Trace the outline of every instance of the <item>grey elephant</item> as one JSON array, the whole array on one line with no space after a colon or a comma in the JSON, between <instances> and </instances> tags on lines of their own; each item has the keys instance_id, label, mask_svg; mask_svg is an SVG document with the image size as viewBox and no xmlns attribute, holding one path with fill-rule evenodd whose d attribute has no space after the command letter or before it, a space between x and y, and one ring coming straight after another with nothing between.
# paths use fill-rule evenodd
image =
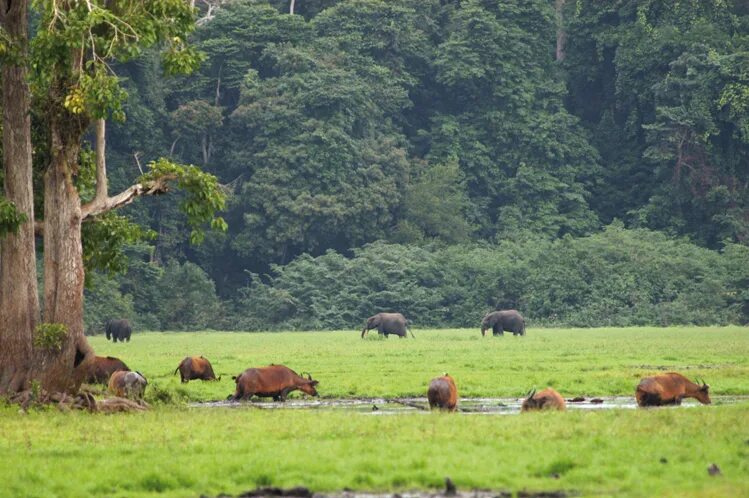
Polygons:
<instances>
[{"instance_id":1,"label":"grey elephant","mask_svg":"<svg viewBox=\"0 0 749 498\"><path fill-rule=\"evenodd\" d=\"M361 333L361 337L364 338L366 332L372 329L376 328L379 334L384 334L386 338L390 334L397 335L402 338L407 336L407 330L414 336L410 329L407 319L400 313L379 313L368 318L367 322Z\"/></svg>"},{"instance_id":2,"label":"grey elephant","mask_svg":"<svg viewBox=\"0 0 749 498\"><path fill-rule=\"evenodd\" d=\"M515 335L525 335L525 321L521 314L516 310L502 310L488 313L482 320L481 329L482 336L485 336L486 330L491 328L493 335L503 335L504 331L512 332Z\"/></svg>"},{"instance_id":3,"label":"grey elephant","mask_svg":"<svg viewBox=\"0 0 749 498\"><path fill-rule=\"evenodd\" d=\"M125 319L113 319L107 321L105 325L105 332L107 340L111 339L113 342L122 341L120 342L130 341L132 330L129 321Z\"/></svg>"}]
</instances>

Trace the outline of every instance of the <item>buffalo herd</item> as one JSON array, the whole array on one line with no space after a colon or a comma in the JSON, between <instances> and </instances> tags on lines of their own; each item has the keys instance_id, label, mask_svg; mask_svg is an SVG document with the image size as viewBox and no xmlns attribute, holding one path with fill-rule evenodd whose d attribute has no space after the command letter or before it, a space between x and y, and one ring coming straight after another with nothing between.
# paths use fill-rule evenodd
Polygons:
<instances>
[{"instance_id":1,"label":"buffalo herd","mask_svg":"<svg viewBox=\"0 0 749 498\"><path fill-rule=\"evenodd\" d=\"M290 392L298 390L311 396L318 396L317 387L318 383L309 373L300 375L286 366L273 364L265 367L247 369L239 375L231 377L235 382L235 392L226 399L233 401L249 400L252 396L269 397L276 401L284 402ZM671 372L659 375L643 378L636 388L635 399L640 407L680 405L684 398L693 398L704 404L710 404L709 386L703 382L695 383L678 373ZM148 382L140 372L133 371L122 361L117 358L96 356L87 379L88 383L106 384L110 392L118 396L142 400ZM431 380L427 389L427 398L430 409L454 412L458 409L458 392L455 379L446 373ZM483 319L481 325L481 335L490 329L495 337L507 331L517 335L525 336L525 320L517 310L502 310L488 313ZM409 322L401 313L378 313L368 319L361 333L362 339L368 330L376 329L381 336L396 335L404 339L410 331ZM216 377L211 362L203 356L188 356L181 361L174 372L179 372L182 384L193 380L220 381L222 376ZM546 410L566 410L566 401L554 388L548 387L540 391L530 390L522 402L521 411ZM106 324L106 339L129 341L131 330L128 320L109 320Z\"/></svg>"}]
</instances>

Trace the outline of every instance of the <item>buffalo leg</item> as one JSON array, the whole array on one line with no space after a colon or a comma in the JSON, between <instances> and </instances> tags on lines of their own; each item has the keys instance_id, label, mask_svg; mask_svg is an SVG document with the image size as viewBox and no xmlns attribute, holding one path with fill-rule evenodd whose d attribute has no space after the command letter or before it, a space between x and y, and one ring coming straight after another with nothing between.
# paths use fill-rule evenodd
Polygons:
<instances>
[{"instance_id":1,"label":"buffalo leg","mask_svg":"<svg viewBox=\"0 0 749 498\"><path fill-rule=\"evenodd\" d=\"M280 394L280 400L281 402L285 402L288 395L293 389L291 388L286 388L282 390Z\"/></svg>"}]
</instances>

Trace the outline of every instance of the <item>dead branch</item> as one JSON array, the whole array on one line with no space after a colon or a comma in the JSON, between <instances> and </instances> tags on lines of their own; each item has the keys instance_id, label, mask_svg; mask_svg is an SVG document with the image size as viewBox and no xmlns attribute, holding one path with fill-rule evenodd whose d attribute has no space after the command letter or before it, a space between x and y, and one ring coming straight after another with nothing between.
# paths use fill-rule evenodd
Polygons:
<instances>
[{"instance_id":1,"label":"dead branch","mask_svg":"<svg viewBox=\"0 0 749 498\"><path fill-rule=\"evenodd\" d=\"M112 398L108 398L98 402L97 407L99 412L106 413L133 412L131 411L146 411L151 407L144 401L137 402L125 398L117 397Z\"/></svg>"},{"instance_id":2,"label":"dead branch","mask_svg":"<svg viewBox=\"0 0 749 498\"><path fill-rule=\"evenodd\" d=\"M149 182L135 184L124 191L114 196L101 200L94 199L93 201L82 206L82 221L108 212L112 210L120 208L131 203L137 198L142 196L163 194L169 191L169 182L176 179L176 175L166 175Z\"/></svg>"},{"instance_id":3,"label":"dead branch","mask_svg":"<svg viewBox=\"0 0 749 498\"><path fill-rule=\"evenodd\" d=\"M144 174L141 164L139 160L139 157L141 153L140 151L136 151L133 155L137 166L142 176L142 174ZM170 155L171 157L172 153L170 150Z\"/></svg>"},{"instance_id":4,"label":"dead branch","mask_svg":"<svg viewBox=\"0 0 749 498\"><path fill-rule=\"evenodd\" d=\"M83 390L74 395L61 392L48 393L46 390L36 391L28 389L9 396L8 401L13 404L18 404L24 412L33 407L54 406L62 411L85 410L90 412L113 413L149 410L150 406L144 401L133 401L128 399L117 397L108 398L97 402L92 392Z\"/></svg>"}]
</instances>

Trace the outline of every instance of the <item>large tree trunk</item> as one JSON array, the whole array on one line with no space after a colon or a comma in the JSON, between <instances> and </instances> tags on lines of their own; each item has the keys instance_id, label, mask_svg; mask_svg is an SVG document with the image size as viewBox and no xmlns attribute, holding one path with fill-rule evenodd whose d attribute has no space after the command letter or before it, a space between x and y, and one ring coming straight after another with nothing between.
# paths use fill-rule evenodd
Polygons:
<instances>
[{"instance_id":1,"label":"large tree trunk","mask_svg":"<svg viewBox=\"0 0 749 498\"><path fill-rule=\"evenodd\" d=\"M3 143L4 189L6 198L15 204L17 210L28 218L21 226L17 234L10 234L0 241L0 394L17 392L28 387L32 372L33 354L32 333L38 321L39 311L35 249L32 167L31 129L29 112L30 98L26 68L22 65L14 65L5 60L2 65ZM28 34L27 25L28 0L1 0L0 5L0 20L13 45L22 55L26 55Z\"/></svg>"},{"instance_id":2,"label":"large tree trunk","mask_svg":"<svg viewBox=\"0 0 749 498\"><path fill-rule=\"evenodd\" d=\"M555 0L555 7L557 28L556 39L556 60L560 61L564 60L565 54L566 36L567 38L564 22L564 9L566 0Z\"/></svg>"},{"instance_id":3,"label":"large tree trunk","mask_svg":"<svg viewBox=\"0 0 749 498\"><path fill-rule=\"evenodd\" d=\"M76 119L72 116L62 116L60 120L51 119L50 126L52 159L44 178L45 213L44 220L44 321L48 323L60 323L67 327L68 332L59 352L49 351L40 352L41 367L40 378L42 386L49 391L76 392L83 381L94 355L84 335L83 311L84 272L81 236L82 215L79 194L73 182L73 173L77 168L82 128L76 126Z\"/></svg>"}]
</instances>

